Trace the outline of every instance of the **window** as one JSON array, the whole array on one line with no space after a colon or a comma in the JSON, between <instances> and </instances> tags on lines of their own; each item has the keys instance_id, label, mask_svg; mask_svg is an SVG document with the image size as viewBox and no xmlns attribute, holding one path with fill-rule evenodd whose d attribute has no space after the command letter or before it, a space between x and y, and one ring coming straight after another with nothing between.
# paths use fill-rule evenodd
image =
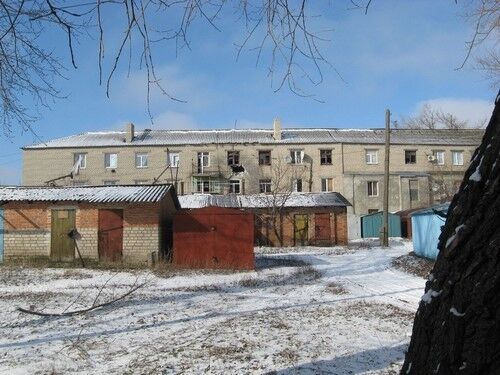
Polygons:
<instances>
[{"instance_id":1,"label":"window","mask_svg":"<svg viewBox=\"0 0 500 375\"><path fill-rule=\"evenodd\" d=\"M81 169L85 169L86 167L86 158L87 154L85 153L75 153L74 156L73 165L77 165L77 163L79 164L79 168Z\"/></svg>"},{"instance_id":2,"label":"window","mask_svg":"<svg viewBox=\"0 0 500 375\"><path fill-rule=\"evenodd\" d=\"M259 180L259 189L260 193L270 193L272 192L271 181L270 179L262 179L264 180Z\"/></svg>"},{"instance_id":3,"label":"window","mask_svg":"<svg viewBox=\"0 0 500 375\"><path fill-rule=\"evenodd\" d=\"M411 202L414 202L419 200L418 187L418 180L414 179L410 179L409 182L409 197Z\"/></svg>"},{"instance_id":4,"label":"window","mask_svg":"<svg viewBox=\"0 0 500 375\"><path fill-rule=\"evenodd\" d=\"M293 179L292 184L293 193L294 192L302 192L302 179Z\"/></svg>"},{"instance_id":5,"label":"window","mask_svg":"<svg viewBox=\"0 0 500 375\"><path fill-rule=\"evenodd\" d=\"M103 185L117 185L118 183L118 181L116 180L105 180L104 182L103 180Z\"/></svg>"},{"instance_id":6,"label":"window","mask_svg":"<svg viewBox=\"0 0 500 375\"><path fill-rule=\"evenodd\" d=\"M228 166L232 166L239 165L240 163L239 151L228 151L227 154L227 162Z\"/></svg>"},{"instance_id":7,"label":"window","mask_svg":"<svg viewBox=\"0 0 500 375\"><path fill-rule=\"evenodd\" d=\"M436 164L440 165L444 165L445 163L445 152L441 150L436 150L432 152L435 158L436 162Z\"/></svg>"},{"instance_id":8,"label":"window","mask_svg":"<svg viewBox=\"0 0 500 375\"><path fill-rule=\"evenodd\" d=\"M258 154L259 161L259 165L271 165L271 151L259 151L259 156Z\"/></svg>"},{"instance_id":9,"label":"window","mask_svg":"<svg viewBox=\"0 0 500 375\"><path fill-rule=\"evenodd\" d=\"M320 164L323 165L331 165L332 163L332 150L320 150Z\"/></svg>"},{"instance_id":10,"label":"window","mask_svg":"<svg viewBox=\"0 0 500 375\"><path fill-rule=\"evenodd\" d=\"M369 149L365 150L365 158L366 164L378 164L378 150L367 150Z\"/></svg>"},{"instance_id":11,"label":"window","mask_svg":"<svg viewBox=\"0 0 500 375\"><path fill-rule=\"evenodd\" d=\"M368 181L367 184L368 197L375 197L379 195L378 191L379 191L378 181Z\"/></svg>"},{"instance_id":12,"label":"window","mask_svg":"<svg viewBox=\"0 0 500 375\"><path fill-rule=\"evenodd\" d=\"M136 180L134 181L135 185L144 185L148 184L148 180Z\"/></svg>"},{"instance_id":13,"label":"window","mask_svg":"<svg viewBox=\"0 0 500 375\"><path fill-rule=\"evenodd\" d=\"M239 180L230 180L229 183L229 193L240 194L241 192L241 181Z\"/></svg>"},{"instance_id":14,"label":"window","mask_svg":"<svg viewBox=\"0 0 500 375\"><path fill-rule=\"evenodd\" d=\"M147 168L148 166L148 154L146 153L136 153L135 158L135 162L136 168Z\"/></svg>"},{"instance_id":15,"label":"window","mask_svg":"<svg viewBox=\"0 0 500 375\"><path fill-rule=\"evenodd\" d=\"M196 181L196 191L199 193L210 193L210 181L201 179Z\"/></svg>"},{"instance_id":16,"label":"window","mask_svg":"<svg viewBox=\"0 0 500 375\"><path fill-rule=\"evenodd\" d=\"M416 150L405 150L405 164L416 164Z\"/></svg>"},{"instance_id":17,"label":"window","mask_svg":"<svg viewBox=\"0 0 500 375\"><path fill-rule=\"evenodd\" d=\"M293 164L302 164L303 158L303 151L301 150L290 150L290 159L291 157L290 163Z\"/></svg>"},{"instance_id":18,"label":"window","mask_svg":"<svg viewBox=\"0 0 500 375\"><path fill-rule=\"evenodd\" d=\"M118 156L117 153L105 153L105 168L112 169L113 169L117 168L117 160Z\"/></svg>"},{"instance_id":19,"label":"window","mask_svg":"<svg viewBox=\"0 0 500 375\"><path fill-rule=\"evenodd\" d=\"M168 165L175 168L179 167L180 156L178 152L169 152L167 153L168 157Z\"/></svg>"},{"instance_id":20,"label":"window","mask_svg":"<svg viewBox=\"0 0 500 375\"><path fill-rule=\"evenodd\" d=\"M462 166L463 164L463 151L452 151L452 157L453 165L458 166Z\"/></svg>"},{"instance_id":21,"label":"window","mask_svg":"<svg viewBox=\"0 0 500 375\"><path fill-rule=\"evenodd\" d=\"M368 214L370 214L375 213L380 211L377 209L368 209Z\"/></svg>"},{"instance_id":22,"label":"window","mask_svg":"<svg viewBox=\"0 0 500 375\"><path fill-rule=\"evenodd\" d=\"M73 181L73 186L86 186L87 184L87 182L85 181Z\"/></svg>"},{"instance_id":23,"label":"window","mask_svg":"<svg viewBox=\"0 0 500 375\"><path fill-rule=\"evenodd\" d=\"M321 191L324 192L332 192L333 190L333 178L322 178L321 181Z\"/></svg>"},{"instance_id":24,"label":"window","mask_svg":"<svg viewBox=\"0 0 500 375\"><path fill-rule=\"evenodd\" d=\"M210 163L210 159L209 152L198 152L197 155L198 167L198 171L199 173L203 173L204 168L209 167Z\"/></svg>"}]
</instances>

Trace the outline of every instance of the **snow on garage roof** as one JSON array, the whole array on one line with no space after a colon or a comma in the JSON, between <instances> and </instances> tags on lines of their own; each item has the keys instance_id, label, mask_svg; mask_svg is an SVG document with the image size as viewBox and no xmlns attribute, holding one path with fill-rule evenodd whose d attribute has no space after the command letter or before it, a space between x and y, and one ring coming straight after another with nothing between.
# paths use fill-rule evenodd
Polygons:
<instances>
[{"instance_id":1,"label":"snow on garage roof","mask_svg":"<svg viewBox=\"0 0 500 375\"><path fill-rule=\"evenodd\" d=\"M160 185L121 185L99 186L76 186L54 187L0 187L0 202L10 202L14 201L19 202L62 201L100 203L128 202L133 203L159 202L168 193L173 194L174 201L178 207L178 202L172 186L168 184Z\"/></svg>"},{"instance_id":2,"label":"snow on garage roof","mask_svg":"<svg viewBox=\"0 0 500 375\"><path fill-rule=\"evenodd\" d=\"M179 201L182 208L192 209L213 206L231 208L263 208L275 206L294 207L343 207L352 205L339 193L333 192L329 193L293 193L289 195L269 195L265 194L243 195L237 195L233 194L223 195L196 194L179 196Z\"/></svg>"},{"instance_id":3,"label":"snow on garage roof","mask_svg":"<svg viewBox=\"0 0 500 375\"><path fill-rule=\"evenodd\" d=\"M276 141L273 137L273 131L268 129L225 129L203 130L171 130L161 129L137 131L134 138L130 143L125 141L126 133L122 131L88 132L47 141L47 142L26 146L22 149L70 148L99 147L161 146L220 144L328 144L332 143L371 144L383 144L385 140L385 129L379 129L302 128L288 128L282 130L282 139ZM391 144L447 145L479 145L484 133L483 129L462 129L458 130L440 129L392 129L391 134Z\"/></svg>"}]
</instances>

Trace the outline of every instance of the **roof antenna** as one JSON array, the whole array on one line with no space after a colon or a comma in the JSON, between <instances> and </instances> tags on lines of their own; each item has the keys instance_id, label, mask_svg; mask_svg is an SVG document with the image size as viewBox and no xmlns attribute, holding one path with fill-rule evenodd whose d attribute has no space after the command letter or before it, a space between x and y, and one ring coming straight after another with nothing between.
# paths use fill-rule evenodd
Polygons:
<instances>
[{"instance_id":1,"label":"roof antenna","mask_svg":"<svg viewBox=\"0 0 500 375\"><path fill-rule=\"evenodd\" d=\"M237 120L238 122L237 118L234 122L234 129L238 128L237 127Z\"/></svg>"}]
</instances>

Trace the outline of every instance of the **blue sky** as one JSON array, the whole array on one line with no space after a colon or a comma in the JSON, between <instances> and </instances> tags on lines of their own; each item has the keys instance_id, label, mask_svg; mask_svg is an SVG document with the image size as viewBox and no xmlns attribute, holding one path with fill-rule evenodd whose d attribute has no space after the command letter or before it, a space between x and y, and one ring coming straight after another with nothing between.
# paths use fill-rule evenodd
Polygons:
<instances>
[{"instance_id":1,"label":"blue sky","mask_svg":"<svg viewBox=\"0 0 500 375\"><path fill-rule=\"evenodd\" d=\"M152 99L153 125L149 122L145 102L145 74L135 63L128 78L125 66L120 67L112 83L111 98L106 97L105 88L98 85L96 40L81 37L76 53L78 69L67 69L67 79L55 82L67 98L54 102L51 109L44 109L34 128L43 140L87 131L120 130L125 122L131 121L140 127L171 128L226 128L239 127L271 127L273 117L281 117L284 126L319 127L383 127L385 108L389 108L395 118L416 113L422 104L427 102L468 119L475 120L489 115L496 92L483 77L469 65L457 71L465 53L465 43L473 31L460 15L463 9L452 1L392 1L376 0L367 14L349 9L350 1L322 2L323 6L312 11L316 16L312 26L318 30L331 29L329 41L319 45L332 67L323 66L324 81L319 86L302 85L306 91L322 102L297 96L286 89L276 92L267 71L266 56L257 67L255 53L247 51L236 61L236 44L244 38L244 28L229 14L224 14L219 24L222 32L201 24L194 24L190 34L191 50L184 48L176 54L173 45L161 45L154 51L158 73L169 92L188 103L176 103L154 91ZM22 161L20 147L35 142L33 135L14 132L11 137L0 136L0 184L20 184ZM43 42L65 61L69 63L63 36L55 33L47 33ZM106 35L117 39L118 20L113 20ZM112 43L110 38L107 52L110 56Z\"/></svg>"}]
</instances>

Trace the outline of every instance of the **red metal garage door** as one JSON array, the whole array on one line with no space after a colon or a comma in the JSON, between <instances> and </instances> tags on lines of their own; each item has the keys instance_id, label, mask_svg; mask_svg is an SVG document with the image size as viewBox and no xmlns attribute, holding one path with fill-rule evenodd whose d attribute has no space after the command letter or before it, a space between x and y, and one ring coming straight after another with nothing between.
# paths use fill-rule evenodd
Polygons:
<instances>
[{"instance_id":1,"label":"red metal garage door","mask_svg":"<svg viewBox=\"0 0 500 375\"><path fill-rule=\"evenodd\" d=\"M122 260L123 238L123 210L101 209L99 210L98 227L98 250L100 260L116 262Z\"/></svg>"},{"instance_id":2,"label":"red metal garage door","mask_svg":"<svg viewBox=\"0 0 500 375\"><path fill-rule=\"evenodd\" d=\"M208 207L179 213L174 217L174 244L173 263L183 267L204 268L249 269L254 269L254 255L253 251L254 231L254 218L252 214L236 210L217 207Z\"/></svg>"},{"instance_id":3,"label":"red metal garage door","mask_svg":"<svg viewBox=\"0 0 500 375\"><path fill-rule=\"evenodd\" d=\"M322 245L326 246L331 245L331 232L330 213L317 213L314 215L315 225L315 239L316 245Z\"/></svg>"}]
</instances>

